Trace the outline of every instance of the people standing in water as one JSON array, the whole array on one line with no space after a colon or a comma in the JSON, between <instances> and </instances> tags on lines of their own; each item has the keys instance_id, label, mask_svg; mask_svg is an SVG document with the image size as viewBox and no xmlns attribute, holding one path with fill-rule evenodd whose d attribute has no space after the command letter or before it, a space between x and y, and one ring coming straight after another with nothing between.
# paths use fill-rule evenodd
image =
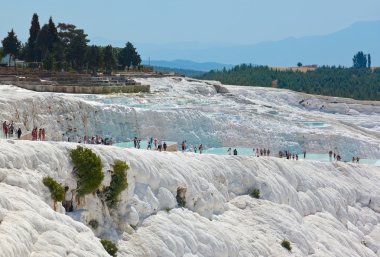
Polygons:
<instances>
[{"instance_id":1,"label":"people standing in water","mask_svg":"<svg viewBox=\"0 0 380 257\"><path fill-rule=\"evenodd\" d=\"M199 153L202 154L203 148L203 144L200 144L198 150L199 148Z\"/></svg>"},{"instance_id":2,"label":"people standing in water","mask_svg":"<svg viewBox=\"0 0 380 257\"><path fill-rule=\"evenodd\" d=\"M237 149L234 149L233 152L234 155L237 155L238 154Z\"/></svg>"},{"instance_id":3,"label":"people standing in water","mask_svg":"<svg viewBox=\"0 0 380 257\"><path fill-rule=\"evenodd\" d=\"M231 155L232 153L232 149L230 148L229 147L227 151L228 155Z\"/></svg>"}]
</instances>

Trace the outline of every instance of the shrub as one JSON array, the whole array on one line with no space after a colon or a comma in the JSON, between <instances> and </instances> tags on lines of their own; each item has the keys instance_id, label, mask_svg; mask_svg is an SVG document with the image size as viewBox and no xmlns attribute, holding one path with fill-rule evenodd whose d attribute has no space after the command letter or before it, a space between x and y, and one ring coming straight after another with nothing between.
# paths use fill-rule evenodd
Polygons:
<instances>
[{"instance_id":1,"label":"shrub","mask_svg":"<svg viewBox=\"0 0 380 257\"><path fill-rule=\"evenodd\" d=\"M51 195L52 199L56 202L60 202L64 200L65 191L63 186L57 182L52 178L48 176L43 178L43 184L48 187L51 193Z\"/></svg>"},{"instance_id":2,"label":"shrub","mask_svg":"<svg viewBox=\"0 0 380 257\"><path fill-rule=\"evenodd\" d=\"M95 230L98 228L99 224L97 220L93 219L91 220L90 220L88 224Z\"/></svg>"},{"instance_id":3,"label":"shrub","mask_svg":"<svg viewBox=\"0 0 380 257\"><path fill-rule=\"evenodd\" d=\"M78 194L81 196L94 192L98 188L102 181L104 177L102 170L102 163L99 157L89 149L79 146L75 149L71 150L70 155L71 158L75 167L75 172L78 179Z\"/></svg>"},{"instance_id":4,"label":"shrub","mask_svg":"<svg viewBox=\"0 0 380 257\"><path fill-rule=\"evenodd\" d=\"M129 168L127 164L125 162L121 161L116 161L114 167L113 176L112 174L110 186L106 189L105 195L106 197L106 201L109 207L112 208L116 207L120 193L128 187L127 174L127 172L126 172Z\"/></svg>"},{"instance_id":5,"label":"shrub","mask_svg":"<svg viewBox=\"0 0 380 257\"><path fill-rule=\"evenodd\" d=\"M117 256L116 252L117 254L118 249L114 243L108 240L102 239L101 242L104 248L111 256L116 257L117 257Z\"/></svg>"},{"instance_id":6,"label":"shrub","mask_svg":"<svg viewBox=\"0 0 380 257\"><path fill-rule=\"evenodd\" d=\"M282 239L281 246L285 248L289 251L291 251L292 248L289 241L285 239L283 241Z\"/></svg>"},{"instance_id":7,"label":"shrub","mask_svg":"<svg viewBox=\"0 0 380 257\"><path fill-rule=\"evenodd\" d=\"M258 199L260 198L260 190L258 189L254 189L248 194L252 197Z\"/></svg>"},{"instance_id":8,"label":"shrub","mask_svg":"<svg viewBox=\"0 0 380 257\"><path fill-rule=\"evenodd\" d=\"M188 189L183 187L179 187L178 186L177 191L176 199L179 207L185 207L186 205L186 200L185 195L187 190Z\"/></svg>"}]
</instances>

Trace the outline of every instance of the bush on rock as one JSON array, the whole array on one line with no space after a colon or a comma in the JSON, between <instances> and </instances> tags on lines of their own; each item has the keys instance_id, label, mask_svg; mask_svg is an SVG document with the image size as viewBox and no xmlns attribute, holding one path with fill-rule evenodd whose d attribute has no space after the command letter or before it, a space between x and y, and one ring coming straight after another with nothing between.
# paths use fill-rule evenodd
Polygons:
<instances>
[{"instance_id":1,"label":"bush on rock","mask_svg":"<svg viewBox=\"0 0 380 257\"><path fill-rule=\"evenodd\" d=\"M93 219L91 220L90 220L88 224L95 230L98 228L99 224L97 220Z\"/></svg>"},{"instance_id":2,"label":"bush on rock","mask_svg":"<svg viewBox=\"0 0 380 257\"><path fill-rule=\"evenodd\" d=\"M285 239L283 241L282 239L281 246L285 248L289 251L291 251L292 248L289 241Z\"/></svg>"},{"instance_id":3,"label":"bush on rock","mask_svg":"<svg viewBox=\"0 0 380 257\"><path fill-rule=\"evenodd\" d=\"M111 256L116 257L117 257L117 254L116 254L118 250L117 246L112 242L108 240L102 239L101 242L104 248Z\"/></svg>"},{"instance_id":4,"label":"bush on rock","mask_svg":"<svg viewBox=\"0 0 380 257\"><path fill-rule=\"evenodd\" d=\"M75 149L71 150L70 155L71 158L75 167L75 173L78 179L78 194L81 196L94 192L100 185L104 177L102 170L102 163L100 157L99 157L89 149L79 146Z\"/></svg>"},{"instance_id":5,"label":"bush on rock","mask_svg":"<svg viewBox=\"0 0 380 257\"><path fill-rule=\"evenodd\" d=\"M65 195L64 187L52 178L48 176L43 178L43 184L48 187L51 193L51 196L55 203L56 202L62 202L64 199L64 193Z\"/></svg>"},{"instance_id":6,"label":"bush on rock","mask_svg":"<svg viewBox=\"0 0 380 257\"><path fill-rule=\"evenodd\" d=\"M127 175L127 171L129 168L127 164L125 162L121 161L116 161L114 166L114 170L112 175L111 180L110 186L106 189L105 193L107 205L111 208L115 208L117 204L119 195L120 195L122 191L126 189L128 186Z\"/></svg>"},{"instance_id":7,"label":"bush on rock","mask_svg":"<svg viewBox=\"0 0 380 257\"><path fill-rule=\"evenodd\" d=\"M248 194L252 197L258 199L260 198L260 190L258 189L254 189Z\"/></svg>"}]
</instances>

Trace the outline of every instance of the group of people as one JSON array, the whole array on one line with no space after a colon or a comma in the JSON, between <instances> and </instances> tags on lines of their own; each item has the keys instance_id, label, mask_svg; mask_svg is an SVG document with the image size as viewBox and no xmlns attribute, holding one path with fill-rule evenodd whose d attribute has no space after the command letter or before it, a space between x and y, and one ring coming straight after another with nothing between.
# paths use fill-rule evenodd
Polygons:
<instances>
[{"instance_id":1,"label":"group of people","mask_svg":"<svg viewBox=\"0 0 380 257\"><path fill-rule=\"evenodd\" d=\"M283 151L279 151L279 158L281 158L286 157L284 158L289 159L298 160L299 158L298 154L290 153L290 152L285 150L283 153ZM306 155L306 152L304 152L304 159Z\"/></svg>"},{"instance_id":2,"label":"group of people","mask_svg":"<svg viewBox=\"0 0 380 257\"><path fill-rule=\"evenodd\" d=\"M341 161L341 156L339 154L335 153L335 150L334 153L331 149L329 152L329 159L331 162L333 157L335 161Z\"/></svg>"},{"instance_id":3,"label":"group of people","mask_svg":"<svg viewBox=\"0 0 380 257\"><path fill-rule=\"evenodd\" d=\"M254 155L258 156L256 157L263 156L270 156L270 150L268 149L263 148L265 149L263 149L253 148Z\"/></svg>"},{"instance_id":4,"label":"group of people","mask_svg":"<svg viewBox=\"0 0 380 257\"><path fill-rule=\"evenodd\" d=\"M46 132L44 128L39 128L39 130L37 127L33 128L32 133L32 140L35 141L45 141L45 138ZM21 130L19 131L21 132ZM21 137L21 133L20 134Z\"/></svg>"},{"instance_id":5,"label":"group of people","mask_svg":"<svg viewBox=\"0 0 380 257\"><path fill-rule=\"evenodd\" d=\"M152 148L155 150L161 151L165 151L167 150L167 146L166 142L157 140L156 138L150 137L147 141L147 150L152 150ZM141 147L141 139L139 139L136 137L135 136L133 140L134 146L134 148L140 149ZM154 148L153 147L154 145Z\"/></svg>"},{"instance_id":6,"label":"group of people","mask_svg":"<svg viewBox=\"0 0 380 257\"><path fill-rule=\"evenodd\" d=\"M6 122L8 121L4 121L3 124L3 134L4 134L6 138L11 138L16 133L19 140L21 138L21 134L22 134L21 128L18 128L15 132L15 127L13 121L12 121L9 123Z\"/></svg>"},{"instance_id":7,"label":"group of people","mask_svg":"<svg viewBox=\"0 0 380 257\"><path fill-rule=\"evenodd\" d=\"M203 143L202 145L201 143L198 147L196 146L192 146L192 145L188 147L187 145L187 141L186 140L182 141L181 146L181 151L183 152L187 151L197 153L198 150L201 155L204 149Z\"/></svg>"},{"instance_id":8,"label":"group of people","mask_svg":"<svg viewBox=\"0 0 380 257\"><path fill-rule=\"evenodd\" d=\"M227 153L230 155L234 154L232 155L238 155L238 152L236 148L232 151L232 149L230 148L228 148Z\"/></svg>"},{"instance_id":9,"label":"group of people","mask_svg":"<svg viewBox=\"0 0 380 257\"><path fill-rule=\"evenodd\" d=\"M113 140L112 137L107 137L105 138L101 136L96 135L91 137L86 135L83 138L77 135L73 136L70 136L66 134L62 134L62 141L67 142L71 142L89 144L96 144L107 145L111 145L113 144Z\"/></svg>"}]
</instances>

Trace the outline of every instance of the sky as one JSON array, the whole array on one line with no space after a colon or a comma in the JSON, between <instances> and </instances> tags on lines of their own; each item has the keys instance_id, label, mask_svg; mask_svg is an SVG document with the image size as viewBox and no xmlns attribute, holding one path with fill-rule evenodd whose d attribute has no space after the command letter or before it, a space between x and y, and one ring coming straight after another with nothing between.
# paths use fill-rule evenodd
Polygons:
<instances>
[{"instance_id":1,"label":"sky","mask_svg":"<svg viewBox=\"0 0 380 257\"><path fill-rule=\"evenodd\" d=\"M1 2L0 29L0 39L4 38L9 30L13 28L21 41L25 42L28 38L31 20L33 13L38 13L41 25L47 22L51 15L55 23L62 22L73 24L80 28L84 29L90 39L99 38L112 41L119 40L128 42L163 44L185 42L192 42L220 44L251 44L266 41L272 41L292 37L299 37L328 34L347 27L356 22L361 21L380 20L380 0L285 0L173 0L109 0L105 1L91 0L67 0L63 1L23 0Z\"/></svg>"}]
</instances>

